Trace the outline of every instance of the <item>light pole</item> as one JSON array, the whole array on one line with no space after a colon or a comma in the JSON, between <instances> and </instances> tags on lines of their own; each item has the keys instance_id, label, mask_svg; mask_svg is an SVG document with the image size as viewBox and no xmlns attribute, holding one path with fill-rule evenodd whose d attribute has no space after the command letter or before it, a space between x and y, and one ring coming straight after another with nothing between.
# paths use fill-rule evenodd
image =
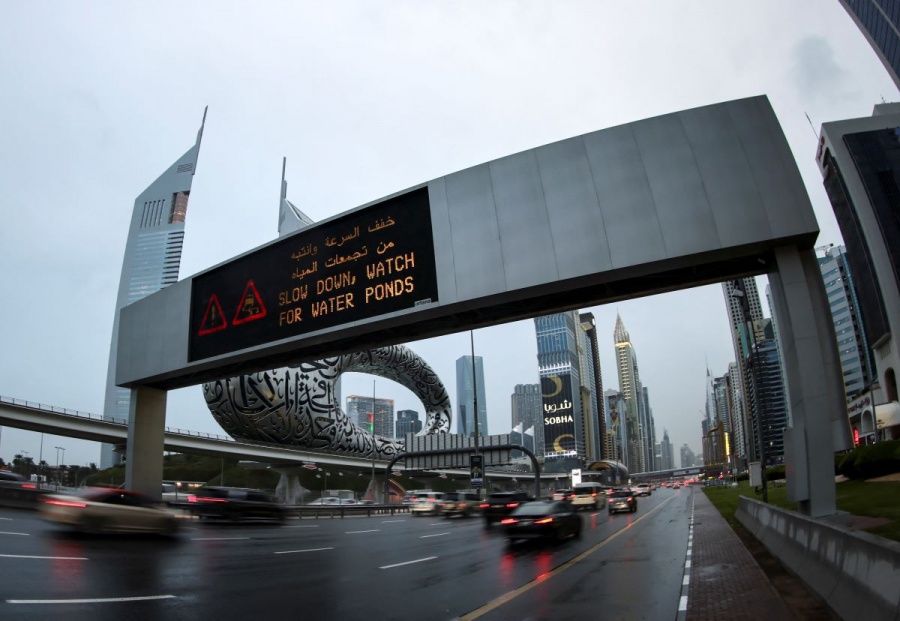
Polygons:
<instances>
[{"instance_id":1,"label":"light pole","mask_svg":"<svg viewBox=\"0 0 900 621\"><path fill-rule=\"evenodd\" d=\"M375 423L376 401L376 381L373 379L373 392L372 415L372 441L373 445L372 447L371 480L370 487L372 491L372 500L373 504L377 504L376 499L376 487L375 470L376 448Z\"/></svg>"},{"instance_id":2,"label":"light pole","mask_svg":"<svg viewBox=\"0 0 900 621\"><path fill-rule=\"evenodd\" d=\"M23 456L23 464L25 467L25 476L30 479L30 469L28 466L28 457L31 453L28 451L23 451L20 451Z\"/></svg>"},{"instance_id":3,"label":"light pole","mask_svg":"<svg viewBox=\"0 0 900 621\"><path fill-rule=\"evenodd\" d=\"M470 329L470 343L472 362L473 398L474 435L474 452L475 456L480 455L479 446L479 425L477 399L477 379L475 362L474 343L474 331ZM487 479L486 474L486 469L482 463L482 477L485 483ZM481 486L476 487L476 496L480 501L481 495Z\"/></svg>"},{"instance_id":4,"label":"light pole","mask_svg":"<svg viewBox=\"0 0 900 621\"><path fill-rule=\"evenodd\" d=\"M56 490L59 491L60 467L60 451L62 451L64 456L65 448L57 446L53 448L55 448L57 452L56 475Z\"/></svg>"},{"instance_id":5,"label":"light pole","mask_svg":"<svg viewBox=\"0 0 900 621\"><path fill-rule=\"evenodd\" d=\"M40 448L38 468L38 475L37 486L40 490L41 486L42 473L43 465L42 453L43 447L44 434L41 432Z\"/></svg>"}]
</instances>

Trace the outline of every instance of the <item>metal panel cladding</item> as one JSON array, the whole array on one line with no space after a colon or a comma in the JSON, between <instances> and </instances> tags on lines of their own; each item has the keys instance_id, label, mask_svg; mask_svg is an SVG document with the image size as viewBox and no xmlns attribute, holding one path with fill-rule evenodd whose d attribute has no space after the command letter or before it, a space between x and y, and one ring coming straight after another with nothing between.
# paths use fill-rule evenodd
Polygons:
<instances>
[{"instance_id":1,"label":"metal panel cladding","mask_svg":"<svg viewBox=\"0 0 900 621\"><path fill-rule=\"evenodd\" d=\"M550 375L541 378L541 384L545 443L544 450L547 457L559 457L575 455L577 451L575 422L572 395L571 377L569 373L554 375Z\"/></svg>"},{"instance_id":2,"label":"metal panel cladding","mask_svg":"<svg viewBox=\"0 0 900 621\"><path fill-rule=\"evenodd\" d=\"M420 188L300 232L198 276L193 281L190 310L190 360L195 361L413 307L438 301L430 207L427 188Z\"/></svg>"}]
</instances>

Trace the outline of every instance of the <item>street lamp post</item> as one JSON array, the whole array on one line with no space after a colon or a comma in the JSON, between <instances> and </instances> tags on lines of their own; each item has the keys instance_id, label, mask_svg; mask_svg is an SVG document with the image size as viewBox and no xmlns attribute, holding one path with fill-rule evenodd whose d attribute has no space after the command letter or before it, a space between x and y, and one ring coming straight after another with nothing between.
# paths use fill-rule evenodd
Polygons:
<instances>
[{"instance_id":1,"label":"street lamp post","mask_svg":"<svg viewBox=\"0 0 900 621\"><path fill-rule=\"evenodd\" d=\"M373 504L376 504L376 488L375 465L376 454L375 425L376 401L376 380L373 380L373 392L372 415L372 460L371 465L372 469L371 474L371 480L370 487L372 491L372 500Z\"/></svg>"},{"instance_id":2,"label":"street lamp post","mask_svg":"<svg viewBox=\"0 0 900 621\"><path fill-rule=\"evenodd\" d=\"M477 379L475 362L474 343L474 331L470 329L470 343L472 362L473 398L474 435L474 453L476 457L480 454L479 447L479 426L477 396ZM481 499L481 486L476 487L476 498ZM486 469L482 464L483 481L487 481L486 473Z\"/></svg>"},{"instance_id":3,"label":"street lamp post","mask_svg":"<svg viewBox=\"0 0 900 621\"><path fill-rule=\"evenodd\" d=\"M56 475L56 490L59 491L60 467L60 451L64 452L63 453L63 457L64 459L65 448L57 446L53 448L55 448L57 452Z\"/></svg>"},{"instance_id":4,"label":"street lamp post","mask_svg":"<svg viewBox=\"0 0 900 621\"><path fill-rule=\"evenodd\" d=\"M23 456L23 460L25 468L25 474L26 478L30 478L30 469L28 466L28 457L31 452L23 450L24 451L20 451Z\"/></svg>"}]
</instances>

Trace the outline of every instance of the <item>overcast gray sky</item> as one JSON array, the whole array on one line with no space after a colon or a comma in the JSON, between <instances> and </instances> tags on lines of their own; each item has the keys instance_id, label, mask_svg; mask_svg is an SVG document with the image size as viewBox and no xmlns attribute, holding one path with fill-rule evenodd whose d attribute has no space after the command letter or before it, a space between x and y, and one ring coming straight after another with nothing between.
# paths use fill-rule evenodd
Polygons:
<instances>
[{"instance_id":1,"label":"overcast gray sky","mask_svg":"<svg viewBox=\"0 0 900 621\"><path fill-rule=\"evenodd\" d=\"M591 2L156 2L151 5L83 0L76 3L0 3L0 210L0 277L0 395L101 414L115 299L134 198L193 143L205 104L209 113L188 213L181 277L189 276L276 237L281 157L288 157L289 198L317 221L427 180L515 152L584 133L674 111L759 94L768 94L799 164L822 230L819 243L842 243L813 158L820 123L869 115L875 102L897 100L897 90L838 0ZM698 452L706 368L721 376L733 356L721 286L717 285L596 308L604 387L617 388L612 335L617 310L631 334L660 435L665 427L676 447L686 442ZM484 356L490 433L508 432L513 385L538 382L533 321L523 321L474 332L476 355ZM455 402L455 359L470 352L468 332L410 344L441 376ZM168 426L221 433L205 406L199 386L169 393ZM99 444L48 436L43 441L43 459L55 464L55 446L64 446L66 463L99 462ZM41 435L5 427L0 438L0 457L6 460L24 450L38 460ZM387 380L376 380L376 396L394 398L398 409L422 409L410 392ZM351 373L344 382L344 394L371 394L372 379Z\"/></svg>"}]
</instances>

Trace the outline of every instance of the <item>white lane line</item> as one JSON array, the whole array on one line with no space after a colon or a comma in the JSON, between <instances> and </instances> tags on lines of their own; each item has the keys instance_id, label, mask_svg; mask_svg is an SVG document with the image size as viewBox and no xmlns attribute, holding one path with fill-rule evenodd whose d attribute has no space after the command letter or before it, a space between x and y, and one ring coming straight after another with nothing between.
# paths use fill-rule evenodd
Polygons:
<instances>
[{"instance_id":1,"label":"white lane line","mask_svg":"<svg viewBox=\"0 0 900 621\"><path fill-rule=\"evenodd\" d=\"M682 585L684 586L688 586L690 581L690 577L689 574L685 574L683 578L683 582Z\"/></svg>"},{"instance_id":2,"label":"white lane line","mask_svg":"<svg viewBox=\"0 0 900 621\"><path fill-rule=\"evenodd\" d=\"M320 526L318 525L289 525L287 526L282 527L284 528L317 528Z\"/></svg>"},{"instance_id":3,"label":"white lane line","mask_svg":"<svg viewBox=\"0 0 900 621\"><path fill-rule=\"evenodd\" d=\"M132 597L110 598L76 599L54 600L5 600L9 604L70 604L93 603L110 603L167 599L175 598L174 595L169 594L165 595L146 596Z\"/></svg>"},{"instance_id":4,"label":"white lane line","mask_svg":"<svg viewBox=\"0 0 900 621\"><path fill-rule=\"evenodd\" d=\"M362 533L379 532L379 529L372 529L370 530L349 531L344 532L346 533L344 534L357 534Z\"/></svg>"},{"instance_id":5,"label":"white lane line","mask_svg":"<svg viewBox=\"0 0 900 621\"><path fill-rule=\"evenodd\" d=\"M333 547L323 547L325 548L305 549L296 550L278 551L274 552L274 554L289 554L311 552L330 550L333 550Z\"/></svg>"},{"instance_id":6,"label":"white lane line","mask_svg":"<svg viewBox=\"0 0 900 621\"><path fill-rule=\"evenodd\" d=\"M686 611L687 609L688 597L686 596L681 596L680 599L678 610L679 612Z\"/></svg>"},{"instance_id":7,"label":"white lane line","mask_svg":"<svg viewBox=\"0 0 900 621\"><path fill-rule=\"evenodd\" d=\"M200 537L196 538L192 538L192 540L197 541L220 541L243 540L249 540L251 537Z\"/></svg>"},{"instance_id":8,"label":"white lane line","mask_svg":"<svg viewBox=\"0 0 900 621\"><path fill-rule=\"evenodd\" d=\"M428 535L420 536L420 538L426 538L444 536L450 534L449 532L445 532L445 533L432 534Z\"/></svg>"},{"instance_id":9,"label":"white lane line","mask_svg":"<svg viewBox=\"0 0 900 621\"><path fill-rule=\"evenodd\" d=\"M39 559L54 560L90 560L86 557L73 557L51 556L23 555L1 554L0 553L0 557L7 558Z\"/></svg>"},{"instance_id":10,"label":"white lane line","mask_svg":"<svg viewBox=\"0 0 900 621\"><path fill-rule=\"evenodd\" d=\"M690 560L686 560L685 565L685 569L690 569L691 565L691 561Z\"/></svg>"},{"instance_id":11,"label":"white lane line","mask_svg":"<svg viewBox=\"0 0 900 621\"><path fill-rule=\"evenodd\" d=\"M401 523L407 521L405 520L389 520L385 521L382 521L382 523Z\"/></svg>"},{"instance_id":12,"label":"white lane line","mask_svg":"<svg viewBox=\"0 0 900 621\"><path fill-rule=\"evenodd\" d=\"M379 569L385 569L398 567L406 565L413 564L435 559L438 557L432 556L428 557L411 561L389 565L379 567Z\"/></svg>"},{"instance_id":13,"label":"white lane line","mask_svg":"<svg viewBox=\"0 0 900 621\"><path fill-rule=\"evenodd\" d=\"M0 531L0 535L7 535L26 536L30 536L30 534L28 533L12 532Z\"/></svg>"},{"instance_id":14,"label":"white lane line","mask_svg":"<svg viewBox=\"0 0 900 621\"><path fill-rule=\"evenodd\" d=\"M689 547L686 552L686 556L690 557L692 554L692 549Z\"/></svg>"},{"instance_id":15,"label":"white lane line","mask_svg":"<svg viewBox=\"0 0 900 621\"><path fill-rule=\"evenodd\" d=\"M0 517L0 520L5 521L13 521L13 519L11 518L4 517Z\"/></svg>"}]
</instances>

